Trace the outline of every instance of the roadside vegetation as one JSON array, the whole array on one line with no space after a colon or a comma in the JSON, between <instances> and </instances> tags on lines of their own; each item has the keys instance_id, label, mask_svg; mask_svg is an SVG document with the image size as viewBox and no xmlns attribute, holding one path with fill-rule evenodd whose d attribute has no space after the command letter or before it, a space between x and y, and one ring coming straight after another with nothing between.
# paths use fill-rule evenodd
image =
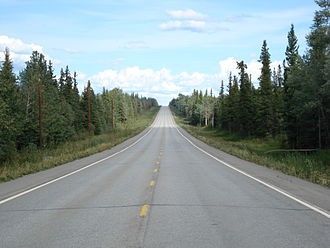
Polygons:
<instances>
[{"instance_id":1,"label":"roadside vegetation","mask_svg":"<svg viewBox=\"0 0 330 248\"><path fill-rule=\"evenodd\" d=\"M274 169L279 170L286 174L291 175L319 184L330 187L330 167L329 163L330 159L330 150L320 150L308 152L284 151L275 151L278 150L282 150L283 146L280 138L276 139L270 138L243 138L234 134L209 127L195 126L191 125L181 117L175 115L175 119L178 124L192 135L206 143L223 151L243 159Z\"/></svg>"},{"instance_id":2,"label":"roadside vegetation","mask_svg":"<svg viewBox=\"0 0 330 248\"><path fill-rule=\"evenodd\" d=\"M109 149L116 145L121 143L127 139L136 135L142 131L152 123L160 107L154 107L140 115L133 121L108 132L98 135L92 135L86 134L76 138L77 140L68 141L56 146L43 149L40 149L35 146L28 147L16 154L14 158L2 164L0 168L0 182L2 182L17 178L24 175L43 170L59 165Z\"/></svg>"},{"instance_id":3,"label":"roadside vegetation","mask_svg":"<svg viewBox=\"0 0 330 248\"><path fill-rule=\"evenodd\" d=\"M293 23L286 37L288 41L282 66L271 68L271 56L266 39L262 43L259 62L261 63L261 74L257 82L252 82L251 77L247 72L247 66L244 61L237 61L237 74L231 72L228 76L228 82L222 82L219 86L219 95L215 95L211 89L204 91L195 89L191 95L185 95L181 94L170 102L171 110L185 120L184 128L199 138L223 150L245 159L256 162L311 181L329 186L330 168L329 150L330 146L330 64L329 1L320 0L315 1L320 8L316 11L310 33L306 37L308 47L304 55L299 54L299 46ZM280 149L289 151L269 151ZM223 88L226 83L228 88Z\"/></svg>"},{"instance_id":4,"label":"roadside vegetation","mask_svg":"<svg viewBox=\"0 0 330 248\"><path fill-rule=\"evenodd\" d=\"M158 106L157 99L142 97L135 93L127 94L117 87L110 90L103 88L102 93L95 94L89 79L80 95L78 88L77 73L71 73L68 66L60 71L59 77L55 76L52 62L46 60L44 55L36 51L32 53L30 60L26 62L26 66L17 76L14 72L9 50L5 49L5 60L0 62L0 182L47 168L106 149L143 130L150 122Z\"/></svg>"}]
</instances>

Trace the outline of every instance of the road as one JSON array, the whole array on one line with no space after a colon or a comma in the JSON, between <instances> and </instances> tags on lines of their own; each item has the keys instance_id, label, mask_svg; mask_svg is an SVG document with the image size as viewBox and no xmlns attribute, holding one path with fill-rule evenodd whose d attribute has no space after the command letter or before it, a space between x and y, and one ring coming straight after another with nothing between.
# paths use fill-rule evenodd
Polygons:
<instances>
[{"instance_id":1,"label":"road","mask_svg":"<svg viewBox=\"0 0 330 248\"><path fill-rule=\"evenodd\" d=\"M329 189L301 181L238 159L209 147L196 140L182 130L178 129L168 108L162 107L151 127L138 136L111 150L61 166L5 183L0 184L0 247L170 247L291 247L329 247L330 242ZM285 192L273 186L278 181L285 188ZM305 202L315 201L311 205ZM286 195L291 190L293 194Z\"/></svg>"}]
</instances>

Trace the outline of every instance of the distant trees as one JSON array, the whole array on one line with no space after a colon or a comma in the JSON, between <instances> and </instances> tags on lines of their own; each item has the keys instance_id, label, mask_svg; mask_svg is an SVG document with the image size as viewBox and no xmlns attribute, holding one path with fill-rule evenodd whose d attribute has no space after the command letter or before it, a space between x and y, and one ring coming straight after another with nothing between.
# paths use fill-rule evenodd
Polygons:
<instances>
[{"instance_id":1,"label":"distant trees","mask_svg":"<svg viewBox=\"0 0 330 248\"><path fill-rule=\"evenodd\" d=\"M293 24L288 33L288 43L285 53L285 59L282 67L270 68L271 62L267 41L263 41L260 57L261 69L261 74L259 78L259 87L255 89L246 71L248 66L243 61L237 62L238 76L229 74L227 95L224 91L223 81L221 83L219 96L210 100L209 96L200 94L195 89L191 96L185 96L180 94L178 98L171 100L170 105L171 109L183 116L193 125L212 126L206 120L205 103L211 102L215 118L215 127L241 136L272 137L278 136L285 137L285 143L291 148L319 148L330 147L330 54L329 1L323 0L317 0L320 10L315 12L314 23L307 38L309 48L305 56L300 56L298 52L299 47Z\"/></svg>"},{"instance_id":2,"label":"distant trees","mask_svg":"<svg viewBox=\"0 0 330 248\"><path fill-rule=\"evenodd\" d=\"M104 89L102 94L95 94L89 80L81 96L79 93L76 73L71 74L68 66L63 70L62 68L58 81L54 75L52 61L46 61L44 55L36 51L32 53L30 60L26 62L26 66L17 78L13 71L13 67L8 48L5 53L5 59L0 65L0 163L13 157L17 151L30 147L41 148L58 144L82 135L95 135L112 130L121 126L125 127L126 123L133 123L137 116L153 107L158 105L156 99L140 97L136 94L130 95L116 88L110 91Z\"/></svg>"}]
</instances>

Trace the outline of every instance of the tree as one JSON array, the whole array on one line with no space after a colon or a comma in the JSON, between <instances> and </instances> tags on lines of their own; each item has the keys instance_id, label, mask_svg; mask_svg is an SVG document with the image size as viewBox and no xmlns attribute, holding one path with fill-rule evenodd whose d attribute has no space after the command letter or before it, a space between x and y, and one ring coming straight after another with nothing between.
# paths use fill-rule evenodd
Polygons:
<instances>
[{"instance_id":1,"label":"tree","mask_svg":"<svg viewBox=\"0 0 330 248\"><path fill-rule=\"evenodd\" d=\"M224 104L225 96L224 87L224 83L222 79L221 81L219 93L219 95L215 102L215 122L215 126L221 129L223 126L223 121L225 116L224 115Z\"/></svg>"},{"instance_id":2,"label":"tree","mask_svg":"<svg viewBox=\"0 0 330 248\"><path fill-rule=\"evenodd\" d=\"M296 95L295 91L299 88L301 88L302 81L297 81L296 77L292 77L289 81L290 74L293 74L293 70L297 74L301 71L303 62L300 57L298 51L299 47L297 37L296 37L293 24L291 24L291 27L287 37L288 43L285 54L286 56L284 63L283 101L284 109L284 128L286 132L288 143L291 147L297 147L297 134L299 133L297 129L298 125L298 118L296 115L297 112L295 111L296 105L296 101L293 97Z\"/></svg>"},{"instance_id":3,"label":"tree","mask_svg":"<svg viewBox=\"0 0 330 248\"><path fill-rule=\"evenodd\" d=\"M274 110L273 119L273 129L275 134L281 134L284 128L283 125L284 120L283 119L284 106L283 97L283 80L282 69L281 65L278 65L277 71L274 67L272 80L273 94L273 112Z\"/></svg>"},{"instance_id":4,"label":"tree","mask_svg":"<svg viewBox=\"0 0 330 248\"><path fill-rule=\"evenodd\" d=\"M100 134L102 131L102 127L101 129L100 122L99 113L97 100L92 87L91 88L91 83L89 79L82 95L81 107L83 112L83 124L84 128L88 131L90 135L96 134Z\"/></svg>"},{"instance_id":5,"label":"tree","mask_svg":"<svg viewBox=\"0 0 330 248\"><path fill-rule=\"evenodd\" d=\"M25 113L24 112L23 132L19 140L23 146L27 146L30 144L34 144L40 147L44 147L51 144L56 144L64 141L73 135L73 112L72 110L65 100L61 99L60 94L51 64L50 62L48 65L43 54L34 51L26 64L26 68L20 73L20 84L23 96Z\"/></svg>"},{"instance_id":6,"label":"tree","mask_svg":"<svg viewBox=\"0 0 330 248\"><path fill-rule=\"evenodd\" d=\"M19 101L19 95L18 88L16 82L16 77L13 71L13 66L10 57L9 49L5 49L4 56L5 54L5 61L1 64L0 69L0 130L0 160L4 160L8 159L12 157L16 150L16 140L20 132L20 127L19 114L20 110Z\"/></svg>"},{"instance_id":7,"label":"tree","mask_svg":"<svg viewBox=\"0 0 330 248\"><path fill-rule=\"evenodd\" d=\"M73 87L71 95L71 101L70 101L72 109L74 112L74 120L73 124L75 129L75 132L78 133L83 129L82 121L82 117L83 113L81 109L80 98L78 87L77 78L77 74L78 73L74 72L73 81Z\"/></svg>"},{"instance_id":8,"label":"tree","mask_svg":"<svg viewBox=\"0 0 330 248\"><path fill-rule=\"evenodd\" d=\"M273 97L272 92L271 76L270 61L270 54L268 49L266 40L264 40L262 45L260 58L259 62L262 62L261 75L259 78L260 85L259 92L259 98L258 121L257 119L258 125L258 133L262 136L266 136L270 134L275 134L272 127L273 111L272 101Z\"/></svg>"},{"instance_id":9,"label":"tree","mask_svg":"<svg viewBox=\"0 0 330 248\"><path fill-rule=\"evenodd\" d=\"M44 98L47 66L46 61L43 54L41 54L36 51L34 51L30 57L30 61L26 62L26 67L20 76L21 80L22 88L25 101L25 106L26 110L25 112L24 135L24 143L33 143L43 147L45 134L44 119L45 109Z\"/></svg>"},{"instance_id":10,"label":"tree","mask_svg":"<svg viewBox=\"0 0 330 248\"><path fill-rule=\"evenodd\" d=\"M54 74L51 61L49 61L48 65L48 69L46 73L45 90L44 96L45 100L45 126L46 134L45 140L46 144L51 145L60 143L67 140L73 136L75 132L73 124L74 120L74 110L70 105L60 93L56 78Z\"/></svg>"},{"instance_id":11,"label":"tree","mask_svg":"<svg viewBox=\"0 0 330 248\"><path fill-rule=\"evenodd\" d=\"M229 80L229 84L227 100L225 106L226 106L226 110L225 110L227 122L227 127L228 131L232 133L239 132L239 114L238 114L240 106L239 105L239 89L237 77L235 75L232 80L232 77L230 73Z\"/></svg>"},{"instance_id":12,"label":"tree","mask_svg":"<svg viewBox=\"0 0 330 248\"><path fill-rule=\"evenodd\" d=\"M240 62L237 62L237 69L239 69L239 81L240 85L239 98L239 104L240 108L238 110L239 117L240 131L241 135L246 136L251 134L254 128L254 108L252 100L252 87L249 78L248 74L246 73L247 65L242 61Z\"/></svg>"},{"instance_id":13,"label":"tree","mask_svg":"<svg viewBox=\"0 0 330 248\"><path fill-rule=\"evenodd\" d=\"M292 26L288 36L288 43L285 73L284 84L285 127L288 139L288 143L291 147L302 148L328 147L330 138L329 130L330 124L330 96L328 84L327 70L326 70L329 45L330 41L329 26L329 9L330 5L329 1L315 1L321 9L315 12L314 22L310 33L307 37L307 41L309 48L303 59L299 57L296 37Z\"/></svg>"},{"instance_id":14,"label":"tree","mask_svg":"<svg viewBox=\"0 0 330 248\"><path fill-rule=\"evenodd\" d=\"M296 65L297 61L299 57L298 48L299 50L298 40L295 34L294 27L293 23L292 25L291 23L291 27L289 32L288 33L287 37L288 41L288 45L287 45L285 54L286 56L284 64L284 82L286 82L288 75L289 71L290 73L290 68Z\"/></svg>"},{"instance_id":15,"label":"tree","mask_svg":"<svg viewBox=\"0 0 330 248\"><path fill-rule=\"evenodd\" d=\"M307 41L309 48L306 58L308 75L308 84L311 91L311 97L307 104L309 106L315 106L309 109L310 115L317 116L318 121L313 125L316 125L315 130L318 133L314 133L315 140L319 148L330 146L330 96L330 92L323 89L328 89L327 74L327 62L329 58L330 30L329 26L330 10L330 2L327 0L319 0L315 2L319 5L320 9L315 12L314 19L310 34L307 37Z\"/></svg>"}]
</instances>

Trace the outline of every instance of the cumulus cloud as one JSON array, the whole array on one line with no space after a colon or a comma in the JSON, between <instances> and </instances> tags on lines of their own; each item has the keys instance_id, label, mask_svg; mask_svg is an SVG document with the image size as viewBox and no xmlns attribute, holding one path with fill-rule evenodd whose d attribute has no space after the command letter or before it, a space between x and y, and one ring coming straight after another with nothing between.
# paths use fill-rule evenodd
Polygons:
<instances>
[{"instance_id":1,"label":"cumulus cloud","mask_svg":"<svg viewBox=\"0 0 330 248\"><path fill-rule=\"evenodd\" d=\"M214 94L218 94L221 80L223 80L225 85L227 85L230 71L234 75L238 75L237 65L236 62L240 60L233 57L229 57L219 61L219 71L213 74L209 74L200 72L185 72L173 73L170 69L164 68L158 70L147 68L141 68L137 66L129 67L119 70L110 69L102 71L90 77L85 75L81 75L85 82L90 79L94 88L99 90L103 88L111 89L117 87L122 89L126 92L135 92L145 96L157 98L161 104L166 105L172 98L177 96L179 93L186 94L191 94L194 88L203 91L212 89ZM260 75L261 63L256 60L245 61L248 68L246 73L251 74L253 83L258 87L258 78ZM278 61L275 61L271 64L271 68L276 67L282 62Z\"/></svg>"},{"instance_id":2,"label":"cumulus cloud","mask_svg":"<svg viewBox=\"0 0 330 248\"><path fill-rule=\"evenodd\" d=\"M91 80L101 87L111 88L118 87L122 88L124 91L137 92L141 91L152 92L161 92L163 88L167 91L175 91L179 89L174 86L172 79L173 77L168 69L152 70L154 69L143 69L139 67L135 66L134 67L130 67L120 70L116 70L110 69L100 72L95 75L91 77Z\"/></svg>"},{"instance_id":3,"label":"cumulus cloud","mask_svg":"<svg viewBox=\"0 0 330 248\"><path fill-rule=\"evenodd\" d=\"M13 62L15 71L19 71L22 70L25 66L25 62L29 60L32 53L32 51L37 51L44 54L47 60L50 59L44 52L44 50L42 46L32 43L27 43L23 41L20 39L9 37L5 35L0 35L0 50L3 51L7 48L8 48L10 52L10 56ZM0 53L0 59L3 60L4 58L4 53ZM57 64L60 62L57 60L53 60L52 58L53 63Z\"/></svg>"},{"instance_id":4,"label":"cumulus cloud","mask_svg":"<svg viewBox=\"0 0 330 248\"><path fill-rule=\"evenodd\" d=\"M173 73L168 69L164 68L157 70L148 68L144 69L137 66L133 66L119 70L108 69L91 76L90 79L95 88L101 89L103 87L110 89L117 87L121 88L126 92L135 92L146 96L157 97L157 98L161 104L168 104L169 101L180 93L186 94L190 94L193 88L199 89L207 87L211 89L212 83L216 82L215 75L211 75L198 72L189 72ZM84 74L84 79L88 79L85 76Z\"/></svg>"},{"instance_id":5,"label":"cumulus cloud","mask_svg":"<svg viewBox=\"0 0 330 248\"><path fill-rule=\"evenodd\" d=\"M159 25L160 29L166 31L171 31L182 30L194 32L203 32L207 31L207 24L206 19L205 21L206 16L202 14L191 9L187 9L185 10L175 10L167 11L168 16L172 19L171 20L164 22Z\"/></svg>"},{"instance_id":6,"label":"cumulus cloud","mask_svg":"<svg viewBox=\"0 0 330 248\"><path fill-rule=\"evenodd\" d=\"M0 38L0 47L1 49L5 49L6 46L14 52L20 54L28 53L31 51L38 50L36 51L43 52L43 48L39 45L32 43L25 43L21 40L19 39L13 38L3 35L1 35Z\"/></svg>"}]
</instances>

